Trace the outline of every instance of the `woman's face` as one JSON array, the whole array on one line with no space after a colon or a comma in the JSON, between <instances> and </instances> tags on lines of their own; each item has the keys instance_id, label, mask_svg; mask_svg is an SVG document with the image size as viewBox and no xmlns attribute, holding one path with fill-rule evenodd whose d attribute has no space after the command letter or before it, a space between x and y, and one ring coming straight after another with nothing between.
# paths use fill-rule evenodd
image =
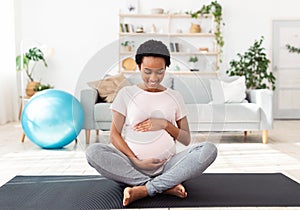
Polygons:
<instances>
[{"instance_id":1,"label":"woman's face","mask_svg":"<svg viewBox=\"0 0 300 210\"><path fill-rule=\"evenodd\" d=\"M163 58L159 57L146 56L145 58L144 56L141 65L139 66L142 76L142 78L146 87L146 88L153 89L159 89L161 81L163 80L165 74L166 68L165 60Z\"/></svg>"}]
</instances>

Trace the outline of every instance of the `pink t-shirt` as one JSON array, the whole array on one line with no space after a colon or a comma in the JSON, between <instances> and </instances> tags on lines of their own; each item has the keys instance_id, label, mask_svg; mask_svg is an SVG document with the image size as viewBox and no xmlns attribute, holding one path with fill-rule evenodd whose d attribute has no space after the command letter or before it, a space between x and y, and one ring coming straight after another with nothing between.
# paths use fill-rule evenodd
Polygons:
<instances>
[{"instance_id":1,"label":"pink t-shirt","mask_svg":"<svg viewBox=\"0 0 300 210\"><path fill-rule=\"evenodd\" d=\"M181 95L176 91L168 88L164 91L160 92L149 92L143 90L136 85L131 86L126 86L119 91L110 108L120 113L126 117L123 133L126 142L130 148L139 159L156 158L164 160L164 159L168 159L176 153L176 149L174 140L172 136L164 130L142 132L133 130L133 126L149 118L163 118L176 125L176 121L186 116L187 110Z\"/></svg>"}]
</instances>

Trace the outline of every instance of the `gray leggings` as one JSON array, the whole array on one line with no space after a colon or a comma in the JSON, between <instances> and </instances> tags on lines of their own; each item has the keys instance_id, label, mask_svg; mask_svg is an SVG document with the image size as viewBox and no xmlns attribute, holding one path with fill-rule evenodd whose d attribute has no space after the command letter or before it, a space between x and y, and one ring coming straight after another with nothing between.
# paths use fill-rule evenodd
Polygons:
<instances>
[{"instance_id":1,"label":"gray leggings","mask_svg":"<svg viewBox=\"0 0 300 210\"><path fill-rule=\"evenodd\" d=\"M202 174L215 159L217 155L217 149L215 145L208 142L197 144L190 147L185 150L174 155L165 165L161 174L153 176L150 176L143 173L136 168L126 155L115 148L109 145L99 143L89 146L86 151L87 162L98 171L102 175L107 178L132 186L145 185L149 196L153 196L158 193L161 193L189 179L193 178Z\"/></svg>"}]
</instances>

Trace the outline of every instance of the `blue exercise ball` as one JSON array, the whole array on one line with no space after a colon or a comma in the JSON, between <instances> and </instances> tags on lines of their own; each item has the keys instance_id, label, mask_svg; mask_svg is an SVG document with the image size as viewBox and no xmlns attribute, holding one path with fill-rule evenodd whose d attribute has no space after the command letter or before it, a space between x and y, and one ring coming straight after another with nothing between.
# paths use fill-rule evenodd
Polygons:
<instances>
[{"instance_id":1,"label":"blue exercise ball","mask_svg":"<svg viewBox=\"0 0 300 210\"><path fill-rule=\"evenodd\" d=\"M22 115L21 121L23 130L25 134L32 142L41 147L47 149L56 149L64 147L73 141L78 135L83 127L84 119L84 113L81 104L75 97L68 93L60 90L50 89L49 90L45 90L35 94L28 102L25 106Z\"/></svg>"}]
</instances>

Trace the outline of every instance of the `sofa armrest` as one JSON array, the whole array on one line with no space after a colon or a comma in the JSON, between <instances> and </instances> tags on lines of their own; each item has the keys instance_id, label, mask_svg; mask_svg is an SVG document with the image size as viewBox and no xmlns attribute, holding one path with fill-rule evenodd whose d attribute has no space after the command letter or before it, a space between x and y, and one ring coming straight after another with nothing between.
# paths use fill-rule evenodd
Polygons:
<instances>
[{"instance_id":1,"label":"sofa armrest","mask_svg":"<svg viewBox=\"0 0 300 210\"><path fill-rule=\"evenodd\" d=\"M80 91L80 101L83 108L84 114L84 124L83 128L86 129L94 129L94 105L96 104L98 97L98 93L96 89L90 88L88 89L84 89Z\"/></svg>"},{"instance_id":2,"label":"sofa armrest","mask_svg":"<svg viewBox=\"0 0 300 210\"><path fill-rule=\"evenodd\" d=\"M261 123L261 129L266 130L272 129L273 121L273 91L272 91L268 89L258 89L256 90L247 90L247 99L248 99L250 103L255 103L259 105L262 110L262 113L261 118L262 116Z\"/></svg>"}]
</instances>

